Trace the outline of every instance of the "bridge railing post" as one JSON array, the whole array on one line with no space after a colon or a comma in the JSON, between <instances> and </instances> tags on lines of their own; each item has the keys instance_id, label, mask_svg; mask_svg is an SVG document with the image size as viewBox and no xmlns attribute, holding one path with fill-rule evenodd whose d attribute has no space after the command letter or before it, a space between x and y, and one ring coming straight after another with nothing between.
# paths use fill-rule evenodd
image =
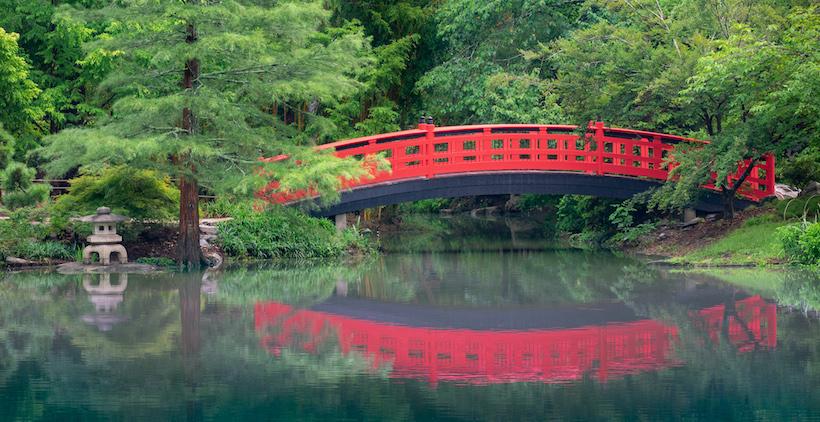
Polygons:
<instances>
[{"instance_id":1,"label":"bridge railing post","mask_svg":"<svg viewBox=\"0 0 820 422\"><path fill-rule=\"evenodd\" d=\"M594 137L596 144L597 160L598 162L596 166L598 175L602 175L605 173L604 164L604 122L596 121L595 124Z\"/></svg>"},{"instance_id":2,"label":"bridge railing post","mask_svg":"<svg viewBox=\"0 0 820 422\"><path fill-rule=\"evenodd\" d=\"M435 126L432 122L432 118L429 119L429 124L425 125L426 132L425 141L423 145L423 161L425 168L425 178L432 178L436 172L433 167L434 161L432 158L434 147L433 149L433 144L435 136L434 130Z\"/></svg>"}]
</instances>

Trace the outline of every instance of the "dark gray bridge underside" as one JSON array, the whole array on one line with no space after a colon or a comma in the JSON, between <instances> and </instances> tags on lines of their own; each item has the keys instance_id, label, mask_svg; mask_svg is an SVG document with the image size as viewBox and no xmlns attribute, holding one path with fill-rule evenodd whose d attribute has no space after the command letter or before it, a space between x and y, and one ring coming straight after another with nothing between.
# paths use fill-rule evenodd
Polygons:
<instances>
[{"instance_id":1,"label":"dark gray bridge underside","mask_svg":"<svg viewBox=\"0 0 820 422\"><path fill-rule=\"evenodd\" d=\"M332 216L369 208L425 199L508 194L575 194L620 199L624 199L662 184L658 181L628 177L602 176L572 172L492 172L448 175L431 178L415 178L366 186L342 192L340 201L332 205L312 212L316 216ZM703 190L697 203L692 208L706 212L720 212L723 208L719 195L714 192ZM735 206L740 209L750 205L750 201L738 200Z\"/></svg>"}]
</instances>

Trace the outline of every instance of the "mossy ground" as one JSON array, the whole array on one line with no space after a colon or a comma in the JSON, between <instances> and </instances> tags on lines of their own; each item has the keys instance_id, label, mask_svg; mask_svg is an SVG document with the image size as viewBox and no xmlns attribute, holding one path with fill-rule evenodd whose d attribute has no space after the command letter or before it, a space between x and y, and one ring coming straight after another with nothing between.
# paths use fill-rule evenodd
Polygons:
<instances>
[{"instance_id":1,"label":"mossy ground","mask_svg":"<svg viewBox=\"0 0 820 422\"><path fill-rule=\"evenodd\" d=\"M788 223L784 221L764 221L748 220L744 225L709 244L684 255L671 258L669 262L699 266L752 265L759 266L777 264L784 262L784 257L782 244L777 235L775 230Z\"/></svg>"}]
</instances>

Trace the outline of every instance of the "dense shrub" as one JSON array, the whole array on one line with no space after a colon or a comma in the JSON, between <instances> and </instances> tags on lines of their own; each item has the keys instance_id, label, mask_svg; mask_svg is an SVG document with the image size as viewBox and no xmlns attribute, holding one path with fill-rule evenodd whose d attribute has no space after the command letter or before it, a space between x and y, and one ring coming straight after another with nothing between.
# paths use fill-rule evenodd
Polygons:
<instances>
[{"instance_id":1,"label":"dense shrub","mask_svg":"<svg viewBox=\"0 0 820 422\"><path fill-rule=\"evenodd\" d=\"M98 206L108 206L116 213L121 213L137 220L158 220L172 218L178 214L179 191L172 185L167 177L161 177L154 171L133 169L126 166L117 166L106 169L99 175L85 175L71 180L71 187L68 193L58 198L54 208L55 214L77 215L92 214Z\"/></svg>"},{"instance_id":2,"label":"dense shrub","mask_svg":"<svg viewBox=\"0 0 820 422\"><path fill-rule=\"evenodd\" d=\"M558 219L557 223L559 231L570 233L593 232L598 232L608 230L611 226L609 221L609 217L612 211L612 206L617 203L612 200L587 196L577 195L567 195L562 197L558 203L557 210Z\"/></svg>"},{"instance_id":3,"label":"dense shrub","mask_svg":"<svg viewBox=\"0 0 820 422\"><path fill-rule=\"evenodd\" d=\"M781 240L786 257L791 261L797 263L811 265L820 265L820 223L807 224L805 223L798 223L785 226L778 229L778 234Z\"/></svg>"},{"instance_id":4,"label":"dense shrub","mask_svg":"<svg viewBox=\"0 0 820 422\"><path fill-rule=\"evenodd\" d=\"M36 205L47 200L50 192L50 186L43 184L34 184L33 181L36 175L36 170L29 168L24 164L15 162L9 165L2 173L1 177L2 179L3 199L3 204L8 208L13 210Z\"/></svg>"},{"instance_id":5,"label":"dense shrub","mask_svg":"<svg viewBox=\"0 0 820 422\"><path fill-rule=\"evenodd\" d=\"M808 148L791 160L785 160L778 162L779 180L802 189L809 181L820 181L820 148L814 148Z\"/></svg>"},{"instance_id":6,"label":"dense shrub","mask_svg":"<svg viewBox=\"0 0 820 422\"><path fill-rule=\"evenodd\" d=\"M399 213L437 213L450 206L452 199L448 198L432 198L412 202L402 203L398 205Z\"/></svg>"},{"instance_id":7,"label":"dense shrub","mask_svg":"<svg viewBox=\"0 0 820 422\"><path fill-rule=\"evenodd\" d=\"M522 194L519 198L517 205L517 209L521 211L530 211L550 209L555 209L560 201L561 197L556 195L525 194Z\"/></svg>"},{"instance_id":8,"label":"dense shrub","mask_svg":"<svg viewBox=\"0 0 820 422\"><path fill-rule=\"evenodd\" d=\"M74 258L75 250L72 246L50 240L51 229L49 225L42 223L46 216L45 210L25 208L11 213L10 218L5 220L0 220L0 261L10 256L31 260L70 260Z\"/></svg>"},{"instance_id":9,"label":"dense shrub","mask_svg":"<svg viewBox=\"0 0 820 422\"><path fill-rule=\"evenodd\" d=\"M811 220L820 219L820 196L809 196L779 201L775 204L779 215L786 219L803 219L803 218Z\"/></svg>"},{"instance_id":10,"label":"dense shrub","mask_svg":"<svg viewBox=\"0 0 820 422\"><path fill-rule=\"evenodd\" d=\"M340 233L329 220L310 217L295 209L275 207L265 211L255 212L249 204L235 206L229 213L234 219L219 224L219 232L218 243L226 254L233 257L266 259L275 258L289 258L306 259L338 257L350 249L369 252L371 245L353 228Z\"/></svg>"},{"instance_id":11,"label":"dense shrub","mask_svg":"<svg viewBox=\"0 0 820 422\"><path fill-rule=\"evenodd\" d=\"M0 124L0 170L4 170L9 164L12 156L14 139L9 133L5 131L2 124Z\"/></svg>"},{"instance_id":12,"label":"dense shrub","mask_svg":"<svg viewBox=\"0 0 820 422\"><path fill-rule=\"evenodd\" d=\"M8 192L4 192L2 200L4 205L8 208L12 210L35 206L47 200L51 189L49 185L45 184L34 184L25 190L19 190Z\"/></svg>"}]
</instances>

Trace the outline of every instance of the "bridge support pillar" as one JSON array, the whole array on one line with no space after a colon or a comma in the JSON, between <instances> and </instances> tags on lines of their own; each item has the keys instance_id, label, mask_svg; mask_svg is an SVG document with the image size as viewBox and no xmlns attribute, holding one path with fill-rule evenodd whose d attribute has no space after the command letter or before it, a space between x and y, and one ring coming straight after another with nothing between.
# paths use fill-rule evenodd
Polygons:
<instances>
[{"instance_id":1,"label":"bridge support pillar","mask_svg":"<svg viewBox=\"0 0 820 422\"><path fill-rule=\"evenodd\" d=\"M334 217L335 219L335 224L337 231L342 231L347 228L347 215L345 214L339 214Z\"/></svg>"},{"instance_id":2,"label":"bridge support pillar","mask_svg":"<svg viewBox=\"0 0 820 422\"><path fill-rule=\"evenodd\" d=\"M683 209L683 222L686 223L694 220L697 216L696 211L693 207L688 207Z\"/></svg>"}]
</instances>

